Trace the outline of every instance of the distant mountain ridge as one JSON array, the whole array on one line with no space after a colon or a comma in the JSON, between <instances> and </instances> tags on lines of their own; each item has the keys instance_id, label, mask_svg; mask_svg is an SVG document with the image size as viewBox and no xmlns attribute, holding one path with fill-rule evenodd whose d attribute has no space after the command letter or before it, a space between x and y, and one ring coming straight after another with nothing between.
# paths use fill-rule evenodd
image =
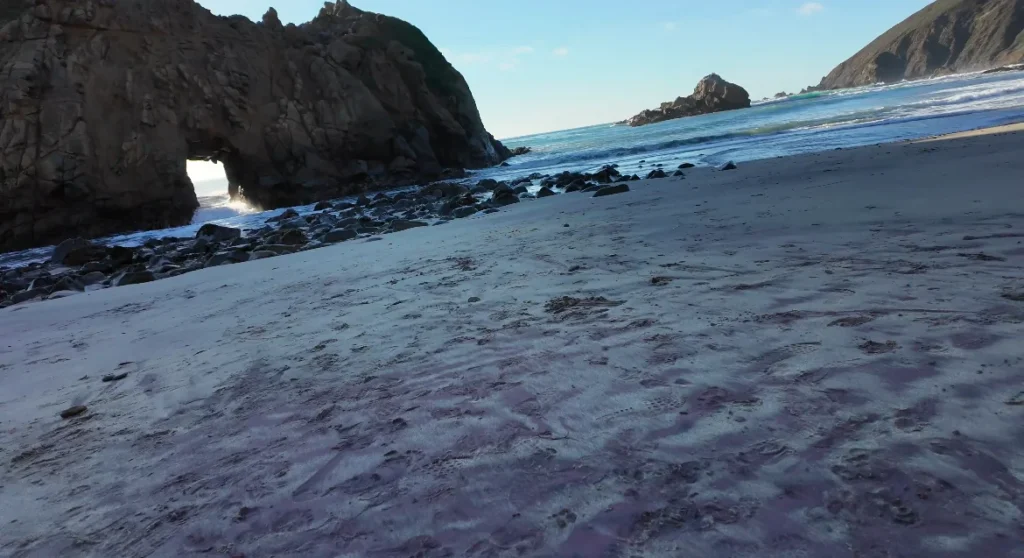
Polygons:
<instances>
[{"instance_id":1,"label":"distant mountain ridge","mask_svg":"<svg viewBox=\"0 0 1024 558\"><path fill-rule=\"evenodd\" d=\"M1024 61L1024 0L936 0L877 38L853 56L839 65L823 78L815 89L835 89L929 77L968 71L982 70Z\"/></svg>"}]
</instances>

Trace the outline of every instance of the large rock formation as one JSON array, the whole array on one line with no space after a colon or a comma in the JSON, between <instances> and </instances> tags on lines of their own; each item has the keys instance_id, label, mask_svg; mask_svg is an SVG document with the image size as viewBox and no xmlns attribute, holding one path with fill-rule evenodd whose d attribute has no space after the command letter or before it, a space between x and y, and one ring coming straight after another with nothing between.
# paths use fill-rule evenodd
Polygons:
<instances>
[{"instance_id":1,"label":"large rock formation","mask_svg":"<svg viewBox=\"0 0 1024 558\"><path fill-rule=\"evenodd\" d=\"M829 73L815 89L835 89L921 78L959 72L978 70L1024 61L1024 0L938 0L925 7L885 33Z\"/></svg>"},{"instance_id":2,"label":"large rock formation","mask_svg":"<svg viewBox=\"0 0 1024 558\"><path fill-rule=\"evenodd\" d=\"M300 26L282 25L271 8L258 24L240 16L218 17L190 0L4 0L0 14L0 251L50 243L72 236L97 236L121 231L188 224L198 204L185 165L188 158L222 161L233 193L263 208L311 202L367 188L436 177L447 167L482 167L500 163L510 153L486 132L466 81L416 27L398 19L354 9L344 0L326 4L315 19Z\"/></svg>"},{"instance_id":3,"label":"large rock formation","mask_svg":"<svg viewBox=\"0 0 1024 558\"><path fill-rule=\"evenodd\" d=\"M645 110L625 122L632 126L640 126L673 119L709 113L750 107L750 97L746 90L738 85L728 82L716 74L711 74L701 79L694 90L693 95L678 98L674 101L664 103L657 109Z\"/></svg>"}]
</instances>

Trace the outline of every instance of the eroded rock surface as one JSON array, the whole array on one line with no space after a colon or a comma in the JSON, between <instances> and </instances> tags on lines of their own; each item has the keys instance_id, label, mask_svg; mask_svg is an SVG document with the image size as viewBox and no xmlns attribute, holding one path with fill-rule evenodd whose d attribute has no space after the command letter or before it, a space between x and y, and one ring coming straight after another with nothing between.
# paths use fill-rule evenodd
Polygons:
<instances>
[{"instance_id":1,"label":"eroded rock surface","mask_svg":"<svg viewBox=\"0 0 1024 558\"><path fill-rule=\"evenodd\" d=\"M394 18L355 9L344 0L326 4L317 17L302 26L282 25L273 8L257 24L241 16L219 17L190 0L12 0L0 12L0 251L54 243L73 236L92 237L116 232L188 224L198 204L184 163L190 158L223 162L232 193L264 208L306 203L370 188L438 177L446 168L481 167L500 163L510 153L485 130L466 81L415 26Z\"/></svg>"}]
</instances>

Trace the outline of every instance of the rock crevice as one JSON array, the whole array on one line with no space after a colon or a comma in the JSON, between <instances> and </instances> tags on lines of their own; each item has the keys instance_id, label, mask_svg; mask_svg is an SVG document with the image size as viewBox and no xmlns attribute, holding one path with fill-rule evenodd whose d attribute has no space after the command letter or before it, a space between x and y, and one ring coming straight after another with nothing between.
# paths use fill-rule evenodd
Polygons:
<instances>
[{"instance_id":1,"label":"rock crevice","mask_svg":"<svg viewBox=\"0 0 1024 558\"><path fill-rule=\"evenodd\" d=\"M272 8L258 24L240 16L217 17L191 0L34 0L0 11L0 107L0 251L49 244L70 236L91 236L188 224L198 204L184 163L191 158L223 162L232 193L264 209L311 202L370 189L436 178L449 168L474 168L498 164L511 154L485 130L466 81L416 27L399 19L360 10L343 1L329 2L311 22L283 26Z\"/></svg>"}]
</instances>

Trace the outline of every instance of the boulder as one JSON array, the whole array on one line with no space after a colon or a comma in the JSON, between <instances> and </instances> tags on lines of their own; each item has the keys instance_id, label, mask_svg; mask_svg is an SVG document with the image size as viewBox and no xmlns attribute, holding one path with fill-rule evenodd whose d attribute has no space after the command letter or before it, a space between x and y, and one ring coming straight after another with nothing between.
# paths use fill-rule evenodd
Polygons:
<instances>
[{"instance_id":1,"label":"boulder","mask_svg":"<svg viewBox=\"0 0 1024 558\"><path fill-rule=\"evenodd\" d=\"M420 227L425 227L429 225L425 222L410 220L396 220L391 223L391 230L397 232Z\"/></svg>"},{"instance_id":2,"label":"boulder","mask_svg":"<svg viewBox=\"0 0 1024 558\"><path fill-rule=\"evenodd\" d=\"M203 266L207 268L228 264L244 262L250 260L250 254L248 251L236 250L228 251L217 252L207 259Z\"/></svg>"},{"instance_id":3,"label":"boulder","mask_svg":"<svg viewBox=\"0 0 1024 558\"><path fill-rule=\"evenodd\" d=\"M509 205L521 202L520 201L519 197L514 193L512 191L508 191L494 196L491 201L492 204L500 207Z\"/></svg>"},{"instance_id":4,"label":"boulder","mask_svg":"<svg viewBox=\"0 0 1024 558\"><path fill-rule=\"evenodd\" d=\"M323 242L334 243L350 240L358 237L358 234L354 230L348 229L333 229L325 234L323 238Z\"/></svg>"},{"instance_id":5,"label":"boulder","mask_svg":"<svg viewBox=\"0 0 1024 558\"><path fill-rule=\"evenodd\" d=\"M664 103L657 109L645 110L625 122L634 127L679 118L729 110L733 110L750 107L750 97L746 90L738 85L727 81L714 73L706 76L700 80L691 95L684 97L679 97L674 101Z\"/></svg>"},{"instance_id":6,"label":"boulder","mask_svg":"<svg viewBox=\"0 0 1024 558\"><path fill-rule=\"evenodd\" d=\"M297 246L306 244L308 241L308 237L304 231L297 229L289 229L282 234L278 240L281 244Z\"/></svg>"},{"instance_id":7,"label":"boulder","mask_svg":"<svg viewBox=\"0 0 1024 558\"><path fill-rule=\"evenodd\" d=\"M537 192L536 196L539 198L547 197L557 195L554 191L547 187L543 187Z\"/></svg>"},{"instance_id":8,"label":"boulder","mask_svg":"<svg viewBox=\"0 0 1024 558\"><path fill-rule=\"evenodd\" d=\"M153 272L147 270L145 271L132 271L126 272L117 277L113 282L115 286L122 286L146 283L154 281L156 278Z\"/></svg>"},{"instance_id":9,"label":"boulder","mask_svg":"<svg viewBox=\"0 0 1024 558\"><path fill-rule=\"evenodd\" d=\"M80 238L75 238L64 241L55 247L50 259L51 263L70 266L80 266L90 262L101 260L105 258L107 252L105 247Z\"/></svg>"},{"instance_id":10,"label":"boulder","mask_svg":"<svg viewBox=\"0 0 1024 558\"><path fill-rule=\"evenodd\" d=\"M591 178L595 181L603 184L610 183L617 179L622 174L614 168L610 167L605 167L593 175Z\"/></svg>"},{"instance_id":11,"label":"boulder","mask_svg":"<svg viewBox=\"0 0 1024 558\"><path fill-rule=\"evenodd\" d=\"M102 272L98 271L93 271L84 274L78 278L81 283L86 286L97 284L102 282L106 279L106 275Z\"/></svg>"},{"instance_id":12,"label":"boulder","mask_svg":"<svg viewBox=\"0 0 1024 558\"><path fill-rule=\"evenodd\" d=\"M57 281L51 289L51 292L66 291L85 291L85 286L82 282L75 278L70 276L64 276Z\"/></svg>"},{"instance_id":13,"label":"boulder","mask_svg":"<svg viewBox=\"0 0 1024 558\"><path fill-rule=\"evenodd\" d=\"M601 188L594 193L593 197L602 197L617 194L628 192L630 191L629 185L623 184L619 184L612 186L608 186Z\"/></svg>"},{"instance_id":14,"label":"boulder","mask_svg":"<svg viewBox=\"0 0 1024 558\"><path fill-rule=\"evenodd\" d=\"M267 223L280 222L299 217L299 213L293 208L289 208L284 211L278 215L270 218L266 220Z\"/></svg>"},{"instance_id":15,"label":"boulder","mask_svg":"<svg viewBox=\"0 0 1024 558\"><path fill-rule=\"evenodd\" d=\"M111 265L118 267L127 265L133 262L136 254L136 248L117 246L112 246L107 249L107 258Z\"/></svg>"},{"instance_id":16,"label":"boulder","mask_svg":"<svg viewBox=\"0 0 1024 558\"><path fill-rule=\"evenodd\" d=\"M407 184L463 174L461 169L492 167L512 154L486 131L466 80L418 28L399 19L360 10L344 0L329 1L308 23L284 26L269 12L264 22L215 15L193 0L10 0L3 6L0 48L0 98L4 128L0 148L0 176L7 177L0 193L0 252L50 244L72 236L95 237L126 231L188 225L199 204L185 165L190 158L222 162L232 196L265 209L308 204L358 193L364 189Z\"/></svg>"},{"instance_id":17,"label":"boulder","mask_svg":"<svg viewBox=\"0 0 1024 558\"><path fill-rule=\"evenodd\" d=\"M647 174L646 179L653 179L664 178L668 176L666 174L662 169L657 169L652 171Z\"/></svg>"},{"instance_id":18,"label":"boulder","mask_svg":"<svg viewBox=\"0 0 1024 558\"><path fill-rule=\"evenodd\" d=\"M719 172L720 171L725 171L738 169L735 163L731 161L729 161L718 167Z\"/></svg>"},{"instance_id":19,"label":"boulder","mask_svg":"<svg viewBox=\"0 0 1024 558\"><path fill-rule=\"evenodd\" d=\"M456 218L464 218L476 214L478 211L476 207L470 206L464 206L456 209L452 212L452 216Z\"/></svg>"},{"instance_id":20,"label":"boulder","mask_svg":"<svg viewBox=\"0 0 1024 558\"><path fill-rule=\"evenodd\" d=\"M232 241L240 237L242 230L223 226L212 223L206 223L200 227L195 238L205 240L208 242L223 242Z\"/></svg>"}]
</instances>

